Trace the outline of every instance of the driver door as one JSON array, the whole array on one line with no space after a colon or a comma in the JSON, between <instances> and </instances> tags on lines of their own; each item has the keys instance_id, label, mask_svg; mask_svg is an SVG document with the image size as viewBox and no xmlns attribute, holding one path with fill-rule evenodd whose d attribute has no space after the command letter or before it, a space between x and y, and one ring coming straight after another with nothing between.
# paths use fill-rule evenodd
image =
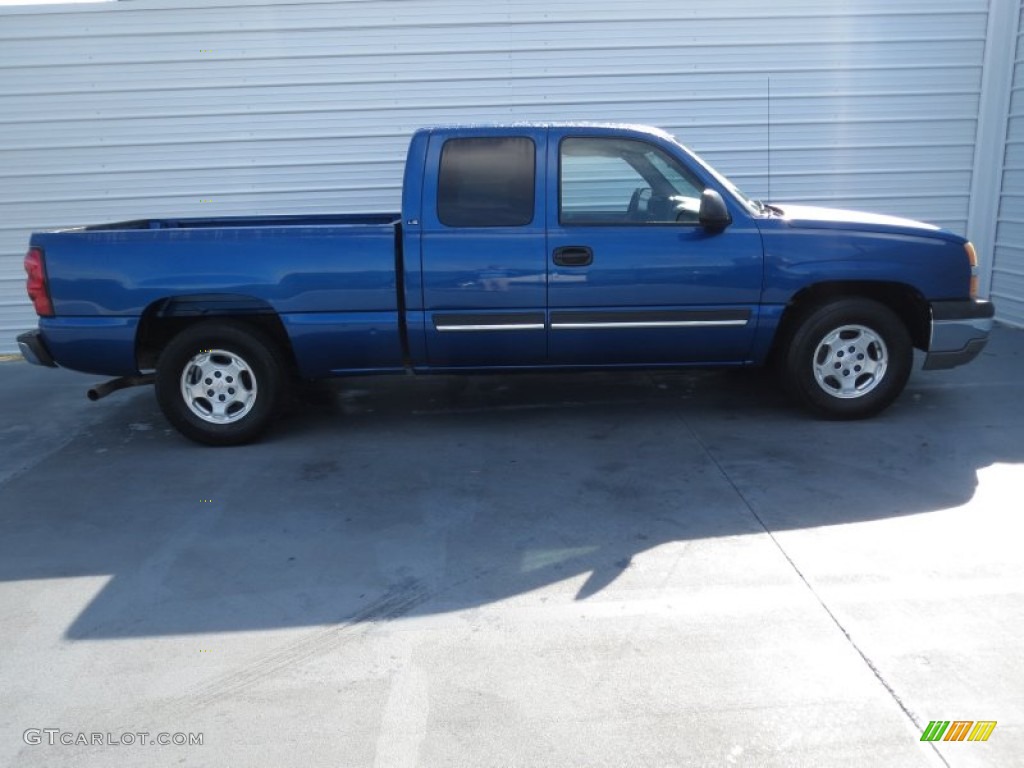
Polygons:
<instances>
[{"instance_id":1,"label":"driver door","mask_svg":"<svg viewBox=\"0 0 1024 768\"><path fill-rule=\"evenodd\" d=\"M698 225L699 202L706 183L666 146L616 135L575 135L568 130L549 133L549 166L560 169L549 181L549 199L559 201L548 212L548 255L549 361L557 365L632 365L743 362L749 358L762 282L762 245L757 226L734 205L732 225L715 233Z\"/></svg>"}]
</instances>

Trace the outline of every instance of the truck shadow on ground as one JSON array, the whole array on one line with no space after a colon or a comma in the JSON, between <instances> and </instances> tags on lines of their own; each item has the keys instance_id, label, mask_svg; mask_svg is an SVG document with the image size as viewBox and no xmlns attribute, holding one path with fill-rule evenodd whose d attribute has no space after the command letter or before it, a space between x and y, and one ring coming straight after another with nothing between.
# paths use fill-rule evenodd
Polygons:
<instances>
[{"instance_id":1,"label":"truck shadow on ground","mask_svg":"<svg viewBox=\"0 0 1024 768\"><path fill-rule=\"evenodd\" d=\"M816 422L789 405L763 374L745 371L362 379L318 389L314 401L296 409L263 444L216 450L192 445L165 427L149 392L135 392L110 407L110 415L31 470L7 482L0 543L0 581L102 575L110 578L68 628L66 637L77 640L356 623L477 607L571 579L576 600L592 598L619 577L641 553L668 542L692 541L781 530L864 521L957 507L973 498L979 469L997 462L1024 462L1024 419L1017 408L1021 334L1007 334L1002 353L985 356L969 374L917 375L903 398L881 418L855 423Z\"/></svg>"}]
</instances>

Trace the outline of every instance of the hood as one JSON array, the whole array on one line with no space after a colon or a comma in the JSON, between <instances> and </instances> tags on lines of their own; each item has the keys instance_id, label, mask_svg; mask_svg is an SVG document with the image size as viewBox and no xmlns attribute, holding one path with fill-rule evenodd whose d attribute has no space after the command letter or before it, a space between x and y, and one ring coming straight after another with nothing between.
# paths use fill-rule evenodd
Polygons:
<instances>
[{"instance_id":1,"label":"hood","mask_svg":"<svg viewBox=\"0 0 1024 768\"><path fill-rule=\"evenodd\" d=\"M822 228L930 236L957 241L964 240L960 236L934 225L910 219L858 211L799 205L782 204L773 206L783 212L782 220L793 228Z\"/></svg>"}]
</instances>

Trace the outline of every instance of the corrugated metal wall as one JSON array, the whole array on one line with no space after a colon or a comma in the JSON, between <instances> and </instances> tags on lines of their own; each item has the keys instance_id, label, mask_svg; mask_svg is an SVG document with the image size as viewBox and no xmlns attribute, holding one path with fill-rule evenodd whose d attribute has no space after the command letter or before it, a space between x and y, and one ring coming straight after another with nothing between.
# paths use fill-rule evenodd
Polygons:
<instances>
[{"instance_id":1,"label":"corrugated metal wall","mask_svg":"<svg viewBox=\"0 0 1024 768\"><path fill-rule=\"evenodd\" d=\"M999 309L1000 317L1008 322L1024 326L1024 8L1022 8L1018 34L1010 106L1001 200L996 232L995 253L992 276L991 294Z\"/></svg>"},{"instance_id":2,"label":"corrugated metal wall","mask_svg":"<svg viewBox=\"0 0 1024 768\"><path fill-rule=\"evenodd\" d=\"M672 130L757 197L828 204L897 213L965 230L987 18L987 0L775 0L725 0L721 2L589 0L363 0L276 2L251 0L136 0L85 5L0 8L0 350L11 350L14 333L35 323L22 289L21 257L31 229L147 216L396 210L405 141L415 127L438 122L584 119L644 121Z\"/></svg>"}]
</instances>

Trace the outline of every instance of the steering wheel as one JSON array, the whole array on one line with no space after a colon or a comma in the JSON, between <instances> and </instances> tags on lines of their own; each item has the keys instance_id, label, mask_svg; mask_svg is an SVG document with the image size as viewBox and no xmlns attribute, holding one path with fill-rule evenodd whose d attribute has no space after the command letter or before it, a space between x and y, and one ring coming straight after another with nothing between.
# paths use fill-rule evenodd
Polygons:
<instances>
[{"instance_id":1,"label":"steering wheel","mask_svg":"<svg viewBox=\"0 0 1024 768\"><path fill-rule=\"evenodd\" d=\"M633 192L630 199L627 211L627 215L630 220L643 220L646 216L648 212L648 204L652 195L652 189L648 187L638 187Z\"/></svg>"}]
</instances>

